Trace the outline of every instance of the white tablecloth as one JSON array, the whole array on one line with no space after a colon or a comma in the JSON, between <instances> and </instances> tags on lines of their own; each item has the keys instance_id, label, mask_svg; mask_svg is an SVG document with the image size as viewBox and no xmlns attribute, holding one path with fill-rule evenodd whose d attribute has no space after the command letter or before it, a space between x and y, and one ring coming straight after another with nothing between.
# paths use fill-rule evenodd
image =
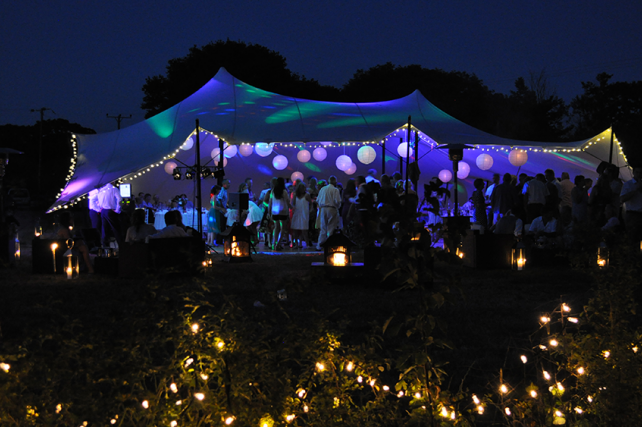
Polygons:
<instances>
[{"instance_id":1,"label":"white tablecloth","mask_svg":"<svg viewBox=\"0 0 642 427\"><path fill-rule=\"evenodd\" d=\"M188 227L193 227L191 228L197 229L198 223L198 218L195 213L198 212L193 209L187 209L186 213L181 211L183 224ZM164 218L164 216L167 210L160 210L155 213L154 227L158 230L162 230L166 225ZM203 230L206 231L207 223L207 212L202 212L202 220Z\"/></svg>"}]
</instances>

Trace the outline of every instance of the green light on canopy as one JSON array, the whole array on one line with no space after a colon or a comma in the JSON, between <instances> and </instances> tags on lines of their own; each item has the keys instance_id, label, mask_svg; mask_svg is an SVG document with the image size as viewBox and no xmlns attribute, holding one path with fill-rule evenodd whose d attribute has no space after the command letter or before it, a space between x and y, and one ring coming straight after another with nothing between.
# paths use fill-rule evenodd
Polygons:
<instances>
[{"instance_id":1,"label":"green light on canopy","mask_svg":"<svg viewBox=\"0 0 642 427\"><path fill-rule=\"evenodd\" d=\"M334 120L323 123L317 126L317 128L321 129L353 126L360 125L364 123L363 117L353 117ZM396 127L399 123L403 123L408 117L403 118L392 115L381 114L381 115L368 116L368 124L390 124Z\"/></svg>"},{"instance_id":2,"label":"green light on canopy","mask_svg":"<svg viewBox=\"0 0 642 427\"><path fill-rule=\"evenodd\" d=\"M282 123L299 119L299 117L308 118L328 113L334 111L335 106L331 104L329 105L321 104L303 103L298 105L290 105L267 117L265 121L268 124ZM275 103L276 106L281 104Z\"/></svg>"},{"instance_id":3,"label":"green light on canopy","mask_svg":"<svg viewBox=\"0 0 642 427\"><path fill-rule=\"evenodd\" d=\"M310 170L319 173L317 172L321 172L321 170L317 165L310 163L312 162L306 162L308 163L304 163L304 166Z\"/></svg>"},{"instance_id":4,"label":"green light on canopy","mask_svg":"<svg viewBox=\"0 0 642 427\"><path fill-rule=\"evenodd\" d=\"M173 134L174 128L174 122L175 114L177 106L171 108L152 117L146 121L152 129L159 137L163 138L167 138Z\"/></svg>"},{"instance_id":5,"label":"green light on canopy","mask_svg":"<svg viewBox=\"0 0 642 427\"><path fill-rule=\"evenodd\" d=\"M578 158L580 157L566 155L559 152L554 152L550 154L552 154L562 159L567 162L574 164L582 164L589 167L593 168L593 164L588 161L584 159Z\"/></svg>"}]
</instances>

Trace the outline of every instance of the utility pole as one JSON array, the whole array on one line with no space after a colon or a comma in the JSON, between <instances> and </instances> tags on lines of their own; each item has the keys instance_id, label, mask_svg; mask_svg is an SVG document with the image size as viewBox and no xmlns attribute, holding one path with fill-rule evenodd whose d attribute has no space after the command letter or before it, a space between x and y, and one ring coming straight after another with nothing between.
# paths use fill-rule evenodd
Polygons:
<instances>
[{"instance_id":1,"label":"utility pole","mask_svg":"<svg viewBox=\"0 0 642 427\"><path fill-rule=\"evenodd\" d=\"M123 119L127 119L132 118L132 117L131 113L130 115L126 117L121 114L120 114L117 116L109 116L108 112L107 114L107 118L112 118L117 120L118 131L121 127L121 122Z\"/></svg>"},{"instance_id":2,"label":"utility pole","mask_svg":"<svg viewBox=\"0 0 642 427\"><path fill-rule=\"evenodd\" d=\"M42 161L42 146L43 130L44 112L48 110L53 112L55 114L53 110L49 108L43 107L39 109L31 109L31 112L40 112L39 131L39 138L38 161L38 193L41 193L41 183Z\"/></svg>"}]
</instances>

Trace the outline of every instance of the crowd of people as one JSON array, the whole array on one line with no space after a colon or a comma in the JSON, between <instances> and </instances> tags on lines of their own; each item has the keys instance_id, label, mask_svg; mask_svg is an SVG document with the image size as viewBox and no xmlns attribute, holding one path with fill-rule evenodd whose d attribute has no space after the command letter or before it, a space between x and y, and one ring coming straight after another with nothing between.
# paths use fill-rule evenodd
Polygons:
<instances>
[{"instance_id":1,"label":"crowd of people","mask_svg":"<svg viewBox=\"0 0 642 427\"><path fill-rule=\"evenodd\" d=\"M618 233L626 232L629 238L638 242L642 239L642 187L640 183L642 168L633 169L634 179L626 182L620 179L618 166L603 163L597 170L598 175L597 182L578 174L571 182L569 174L563 171L558 179L553 170L547 169L533 177L523 173L518 176L494 174L491 184L477 178L474 183L475 190L468 203L472 211L472 222L479 230L503 234L513 234L517 237L531 240L540 247L552 247L567 250L573 250L574 236L578 229Z\"/></svg>"}]
</instances>

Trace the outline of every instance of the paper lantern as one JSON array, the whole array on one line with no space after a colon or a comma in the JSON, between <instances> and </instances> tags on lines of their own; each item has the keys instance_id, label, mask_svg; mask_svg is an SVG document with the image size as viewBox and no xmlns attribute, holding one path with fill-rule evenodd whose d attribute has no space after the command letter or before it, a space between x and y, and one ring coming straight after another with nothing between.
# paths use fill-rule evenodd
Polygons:
<instances>
[{"instance_id":1,"label":"paper lantern","mask_svg":"<svg viewBox=\"0 0 642 427\"><path fill-rule=\"evenodd\" d=\"M524 165L527 161L528 159L528 155L526 151L524 150L519 149L515 149L510 152L508 157L510 162L513 166L519 167Z\"/></svg>"},{"instance_id":2,"label":"paper lantern","mask_svg":"<svg viewBox=\"0 0 642 427\"><path fill-rule=\"evenodd\" d=\"M352 163L352 164L348 169L344 171L347 175L352 175L356 172L357 168L357 165L354 163Z\"/></svg>"},{"instance_id":3,"label":"paper lantern","mask_svg":"<svg viewBox=\"0 0 642 427\"><path fill-rule=\"evenodd\" d=\"M278 155L273 158L272 163L273 167L278 170L282 170L286 168L288 164L288 159L284 156L282 155Z\"/></svg>"},{"instance_id":4,"label":"paper lantern","mask_svg":"<svg viewBox=\"0 0 642 427\"><path fill-rule=\"evenodd\" d=\"M255 151L259 156L264 157L265 157L271 154L273 150L274 145L273 143L269 144L265 143L257 143L255 146Z\"/></svg>"},{"instance_id":5,"label":"paper lantern","mask_svg":"<svg viewBox=\"0 0 642 427\"><path fill-rule=\"evenodd\" d=\"M224 149L224 156L228 158L234 157L237 154L238 150L237 146L233 145L228 145L226 142Z\"/></svg>"},{"instance_id":6,"label":"paper lantern","mask_svg":"<svg viewBox=\"0 0 642 427\"><path fill-rule=\"evenodd\" d=\"M494 162L492 157L488 154L483 153L479 155L476 160L476 164L479 169L483 170L487 170L491 168Z\"/></svg>"},{"instance_id":7,"label":"paper lantern","mask_svg":"<svg viewBox=\"0 0 642 427\"><path fill-rule=\"evenodd\" d=\"M307 150L303 149L304 150L300 150L297 154L297 158L299 162L305 163L309 161L311 157L311 153Z\"/></svg>"},{"instance_id":8,"label":"paper lantern","mask_svg":"<svg viewBox=\"0 0 642 427\"><path fill-rule=\"evenodd\" d=\"M291 181L294 183L298 179L302 181L304 180L304 176L302 172L296 171L297 172L293 172L291 176Z\"/></svg>"},{"instance_id":9,"label":"paper lantern","mask_svg":"<svg viewBox=\"0 0 642 427\"><path fill-rule=\"evenodd\" d=\"M169 161L164 165L164 169L166 173L172 175L175 168L178 167L177 163L173 162L174 161Z\"/></svg>"},{"instance_id":10,"label":"paper lantern","mask_svg":"<svg viewBox=\"0 0 642 427\"><path fill-rule=\"evenodd\" d=\"M353 163L351 158L349 156L345 155L341 155L336 159L335 164L338 169L342 171L345 171L351 167Z\"/></svg>"},{"instance_id":11,"label":"paper lantern","mask_svg":"<svg viewBox=\"0 0 642 427\"><path fill-rule=\"evenodd\" d=\"M400 143L397 149L397 151L400 157L405 158L407 155L408 145L405 141L404 143ZM410 156L413 156L414 152L414 151L411 147L410 149Z\"/></svg>"},{"instance_id":12,"label":"paper lantern","mask_svg":"<svg viewBox=\"0 0 642 427\"><path fill-rule=\"evenodd\" d=\"M366 145L367 146L363 146L358 150L357 155L357 157L360 162L364 164L368 164L372 163L375 159L376 157L376 153L374 149L370 146Z\"/></svg>"},{"instance_id":13,"label":"paper lantern","mask_svg":"<svg viewBox=\"0 0 642 427\"><path fill-rule=\"evenodd\" d=\"M324 148L320 147L317 147L313 152L313 156L315 160L319 161L323 161L327 156L327 152Z\"/></svg>"},{"instance_id":14,"label":"paper lantern","mask_svg":"<svg viewBox=\"0 0 642 427\"><path fill-rule=\"evenodd\" d=\"M250 156L253 152L254 151L252 145L248 144L242 144L238 149L241 155L245 157Z\"/></svg>"},{"instance_id":15,"label":"paper lantern","mask_svg":"<svg viewBox=\"0 0 642 427\"><path fill-rule=\"evenodd\" d=\"M194 137L189 137L179 148L185 151L189 150L193 147L194 143Z\"/></svg>"},{"instance_id":16,"label":"paper lantern","mask_svg":"<svg viewBox=\"0 0 642 427\"><path fill-rule=\"evenodd\" d=\"M217 166L219 165L219 159L220 159L217 155L214 159L213 157L214 163L214 165ZM225 157L223 157L223 167L226 167L228 162L228 159Z\"/></svg>"},{"instance_id":17,"label":"paper lantern","mask_svg":"<svg viewBox=\"0 0 642 427\"><path fill-rule=\"evenodd\" d=\"M459 169L457 173L457 178L459 179L463 179L467 178L470 172L470 167L467 162L462 161L458 161Z\"/></svg>"},{"instance_id":18,"label":"paper lantern","mask_svg":"<svg viewBox=\"0 0 642 427\"><path fill-rule=\"evenodd\" d=\"M220 157L220 148L216 147L211 152L211 156L213 160L218 161Z\"/></svg>"},{"instance_id":19,"label":"paper lantern","mask_svg":"<svg viewBox=\"0 0 642 427\"><path fill-rule=\"evenodd\" d=\"M443 182L446 183L451 181L453 177L453 175L451 171L446 169L442 170L438 173L438 175L439 179Z\"/></svg>"}]
</instances>

